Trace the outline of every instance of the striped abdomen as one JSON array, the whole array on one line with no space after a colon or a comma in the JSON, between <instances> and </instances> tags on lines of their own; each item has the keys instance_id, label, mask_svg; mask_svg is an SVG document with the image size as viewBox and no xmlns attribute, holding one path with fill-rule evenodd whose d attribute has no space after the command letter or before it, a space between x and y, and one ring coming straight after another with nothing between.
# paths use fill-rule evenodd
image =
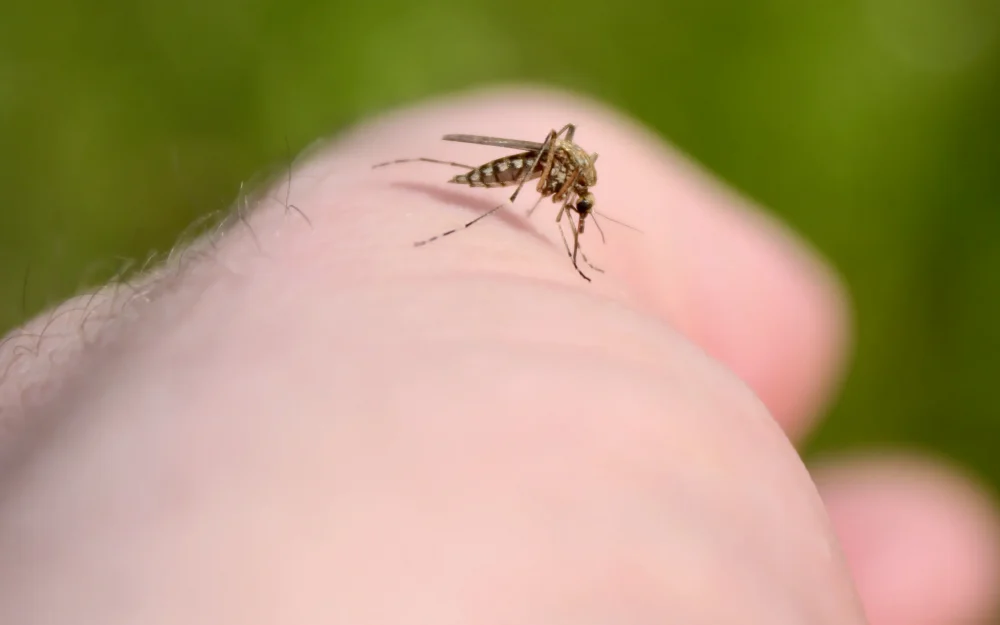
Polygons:
<instances>
[{"instance_id":1,"label":"striped abdomen","mask_svg":"<svg viewBox=\"0 0 1000 625\"><path fill-rule=\"evenodd\" d=\"M538 156L538 152L525 152L511 156L500 158L487 163L467 173L455 176L449 182L468 185L472 187L500 187L517 185L525 170ZM538 161L527 179L531 180L539 177L544 167L544 163Z\"/></svg>"}]
</instances>

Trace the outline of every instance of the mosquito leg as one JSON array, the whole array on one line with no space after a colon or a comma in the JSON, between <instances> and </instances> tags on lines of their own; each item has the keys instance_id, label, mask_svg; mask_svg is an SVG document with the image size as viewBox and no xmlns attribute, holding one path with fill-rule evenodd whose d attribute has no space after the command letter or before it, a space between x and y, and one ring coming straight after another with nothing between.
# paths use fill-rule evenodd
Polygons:
<instances>
[{"instance_id":1,"label":"mosquito leg","mask_svg":"<svg viewBox=\"0 0 1000 625\"><path fill-rule=\"evenodd\" d=\"M571 123L567 123L557 134L561 134L566 131L566 140L572 143L575 133L575 125Z\"/></svg>"},{"instance_id":2,"label":"mosquito leg","mask_svg":"<svg viewBox=\"0 0 1000 625\"><path fill-rule=\"evenodd\" d=\"M571 260L573 259L573 254L561 224L558 229L568 255ZM573 264L579 275L589 282L593 281L589 277L581 271L574 260ZM570 222L571 230L572 228L572 222ZM586 264L590 265L589 260ZM585 255L584 258L586 260Z\"/></svg>"},{"instance_id":3,"label":"mosquito leg","mask_svg":"<svg viewBox=\"0 0 1000 625\"><path fill-rule=\"evenodd\" d=\"M559 224L561 220L564 213L568 213L572 208L572 198L566 198L557 214L555 222Z\"/></svg>"},{"instance_id":4,"label":"mosquito leg","mask_svg":"<svg viewBox=\"0 0 1000 625\"><path fill-rule=\"evenodd\" d=\"M585 254L581 248L580 254L585 263L592 269L600 273L604 273L604 270L592 264L587 258Z\"/></svg>"},{"instance_id":5,"label":"mosquito leg","mask_svg":"<svg viewBox=\"0 0 1000 625\"><path fill-rule=\"evenodd\" d=\"M575 255L578 251L586 264L597 272L604 273L604 271L590 262L579 246L579 232L574 226L572 220L568 218L567 221L574 236L574 247L570 248L568 242L561 224L559 223L563 214L569 212L571 208L569 203L564 203L561 207L556 219L558 229L564 244L564 247L578 272L585 278L590 281L588 277L582 274L577 264Z\"/></svg>"},{"instance_id":6,"label":"mosquito leg","mask_svg":"<svg viewBox=\"0 0 1000 625\"><path fill-rule=\"evenodd\" d=\"M476 169L476 167L459 163L422 157L417 158L399 159L377 164L372 167L374 169L396 164L415 162L424 162L447 165L466 169L466 170L471 171Z\"/></svg>"},{"instance_id":7,"label":"mosquito leg","mask_svg":"<svg viewBox=\"0 0 1000 625\"><path fill-rule=\"evenodd\" d=\"M566 131L567 135L567 140L571 141L572 135L576 128L572 124L568 124L552 135L552 140L548 156L545 167L540 177L536 190L540 193L544 193L548 180L551 169L554 164L556 151L555 148L557 138ZM564 184L564 189L566 188Z\"/></svg>"},{"instance_id":8,"label":"mosquito leg","mask_svg":"<svg viewBox=\"0 0 1000 625\"><path fill-rule=\"evenodd\" d=\"M529 210L527 211L526 216L530 218L533 213L538 207L545 198L545 196L540 196Z\"/></svg>"},{"instance_id":9,"label":"mosquito leg","mask_svg":"<svg viewBox=\"0 0 1000 625\"><path fill-rule=\"evenodd\" d=\"M524 184L528 180L535 168L539 160L544 155L547 148L552 152L552 146L554 146L555 136L551 130L542 145L538 153L530 163L526 164L521 176L517 187L510 198L510 202L514 203Z\"/></svg>"},{"instance_id":10,"label":"mosquito leg","mask_svg":"<svg viewBox=\"0 0 1000 625\"><path fill-rule=\"evenodd\" d=\"M577 182L582 174L581 170L578 168L574 170L573 175L569 178L567 180L559 190L553 197L553 201L565 200L568 202L573 199L572 196L573 190Z\"/></svg>"},{"instance_id":11,"label":"mosquito leg","mask_svg":"<svg viewBox=\"0 0 1000 625\"><path fill-rule=\"evenodd\" d=\"M571 219L566 219L574 236L574 247L571 251L564 235L563 236L564 244L570 256L573 260L576 267L576 254L578 253L590 268L600 273L604 273L604 270L592 264L586 256L579 244L579 236L583 231L583 225L585 216L581 216L579 228L574 225ZM560 225L559 230L562 235L564 233ZM567 207L565 210L569 210Z\"/></svg>"},{"instance_id":12,"label":"mosquito leg","mask_svg":"<svg viewBox=\"0 0 1000 625\"><path fill-rule=\"evenodd\" d=\"M556 142L559 134L552 130L549 136L551 140L547 154L545 154L546 159L544 168L539 177L539 181L536 187L536 191L543 194L548 183L548 179L550 172L555 160L556 148L555 150ZM541 152L539 157L541 158Z\"/></svg>"},{"instance_id":13,"label":"mosquito leg","mask_svg":"<svg viewBox=\"0 0 1000 625\"><path fill-rule=\"evenodd\" d=\"M415 247L423 246L442 237L447 236L461 230L468 228L477 222L491 215L505 206L505 204L501 204L480 215L460 228L456 228L445 232L425 240L419 241L414 243Z\"/></svg>"}]
</instances>

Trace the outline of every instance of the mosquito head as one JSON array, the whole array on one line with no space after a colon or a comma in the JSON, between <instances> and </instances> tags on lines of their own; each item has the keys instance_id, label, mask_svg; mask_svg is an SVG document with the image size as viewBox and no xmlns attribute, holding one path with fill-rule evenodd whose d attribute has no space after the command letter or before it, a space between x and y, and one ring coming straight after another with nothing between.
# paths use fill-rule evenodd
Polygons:
<instances>
[{"instance_id":1,"label":"mosquito head","mask_svg":"<svg viewBox=\"0 0 1000 625\"><path fill-rule=\"evenodd\" d=\"M575 207L576 212L583 216L589 214L593 208L595 201L593 194L587 193L580 197Z\"/></svg>"}]
</instances>

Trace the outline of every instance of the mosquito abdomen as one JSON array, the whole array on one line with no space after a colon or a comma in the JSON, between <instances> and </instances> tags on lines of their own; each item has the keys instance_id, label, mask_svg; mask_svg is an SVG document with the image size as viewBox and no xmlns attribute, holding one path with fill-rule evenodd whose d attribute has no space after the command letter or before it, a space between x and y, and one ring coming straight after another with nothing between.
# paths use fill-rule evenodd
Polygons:
<instances>
[{"instance_id":1,"label":"mosquito abdomen","mask_svg":"<svg viewBox=\"0 0 1000 625\"><path fill-rule=\"evenodd\" d=\"M509 157L505 157L491 161L465 174L458 175L451 179L451 183L464 184L473 187L485 187L489 188L511 186L518 184L525 170L537 157L537 153L527 152ZM536 178L541 174L542 164L537 162L532 173L528 176L528 180Z\"/></svg>"}]
</instances>

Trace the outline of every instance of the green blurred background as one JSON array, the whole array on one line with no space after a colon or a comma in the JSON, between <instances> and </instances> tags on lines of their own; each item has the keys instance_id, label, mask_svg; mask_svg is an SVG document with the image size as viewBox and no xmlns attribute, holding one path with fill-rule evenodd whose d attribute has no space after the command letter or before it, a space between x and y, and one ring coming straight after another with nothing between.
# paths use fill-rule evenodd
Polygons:
<instances>
[{"instance_id":1,"label":"green blurred background","mask_svg":"<svg viewBox=\"0 0 1000 625\"><path fill-rule=\"evenodd\" d=\"M242 180L285 160L319 136L337 131L373 112L441 92L496 81L528 80L569 87L604 99L639 117L748 195L777 212L818 246L844 275L855 297L858 339L851 376L830 420L812 442L813 449L886 442L920 445L966 462L1000 487L1000 108L1000 3L995 0L721 0L498 2L475 5L454 0L372 3L366 6L334 0L40 0L6 4L0 18L0 155L0 332L118 269L121 258L145 258L151 249L165 250L195 217L231 204Z\"/></svg>"}]
</instances>

